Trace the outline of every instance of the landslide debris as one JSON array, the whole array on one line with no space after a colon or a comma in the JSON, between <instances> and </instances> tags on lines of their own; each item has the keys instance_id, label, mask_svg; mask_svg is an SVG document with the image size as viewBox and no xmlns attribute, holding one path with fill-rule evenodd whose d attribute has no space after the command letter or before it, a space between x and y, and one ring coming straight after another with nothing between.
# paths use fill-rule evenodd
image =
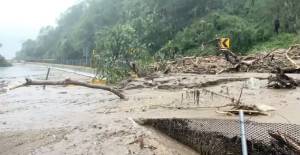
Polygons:
<instances>
[{"instance_id":1,"label":"landslide debris","mask_svg":"<svg viewBox=\"0 0 300 155\"><path fill-rule=\"evenodd\" d=\"M300 45L295 45L288 49L289 50L283 49L277 49L271 52L263 54L255 54L244 56L238 56L239 63L233 64L225 60L224 56L220 55L220 56L191 57L179 58L173 61L159 62L151 66L152 72L156 72L160 71L166 74L171 73L183 73L206 74L217 74L225 72L250 72L265 73L269 73L273 72L275 67L278 67L284 70L294 73L299 73L300 71L299 67L300 63Z\"/></svg>"}]
</instances>

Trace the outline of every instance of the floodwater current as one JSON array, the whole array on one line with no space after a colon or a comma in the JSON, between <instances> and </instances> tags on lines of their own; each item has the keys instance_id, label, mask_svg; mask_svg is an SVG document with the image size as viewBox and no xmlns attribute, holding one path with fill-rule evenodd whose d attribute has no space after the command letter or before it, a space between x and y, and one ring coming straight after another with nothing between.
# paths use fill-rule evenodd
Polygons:
<instances>
[{"instance_id":1,"label":"floodwater current","mask_svg":"<svg viewBox=\"0 0 300 155\"><path fill-rule=\"evenodd\" d=\"M42 66L35 65L29 64L14 64L13 66L9 67L0 67L0 94L4 93L8 90L5 89L10 85L15 85L18 83L23 83L25 80L25 78L35 78L44 77L47 71L47 68Z\"/></svg>"},{"instance_id":2,"label":"floodwater current","mask_svg":"<svg viewBox=\"0 0 300 155\"><path fill-rule=\"evenodd\" d=\"M45 67L36 65L24 64L15 64L11 67L0 67L0 80L8 80L22 78L36 76L43 74L46 74L44 73L48 70Z\"/></svg>"}]
</instances>

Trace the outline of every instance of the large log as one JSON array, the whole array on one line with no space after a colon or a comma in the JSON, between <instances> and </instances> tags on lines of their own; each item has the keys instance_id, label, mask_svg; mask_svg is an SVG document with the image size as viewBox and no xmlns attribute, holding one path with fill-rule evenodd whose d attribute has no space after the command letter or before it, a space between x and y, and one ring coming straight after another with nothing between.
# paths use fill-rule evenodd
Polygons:
<instances>
[{"instance_id":1,"label":"large log","mask_svg":"<svg viewBox=\"0 0 300 155\"><path fill-rule=\"evenodd\" d=\"M24 86L37 85L64 85L62 86L69 85L73 85L87 87L87 88L100 89L105 90L111 92L116 95L122 99L125 99L125 96L119 91L110 87L98 85L95 85L87 83L76 81L69 79L67 79L63 81L34 81L30 79L26 79L26 82L23 84L17 87L14 88L16 88Z\"/></svg>"}]
</instances>

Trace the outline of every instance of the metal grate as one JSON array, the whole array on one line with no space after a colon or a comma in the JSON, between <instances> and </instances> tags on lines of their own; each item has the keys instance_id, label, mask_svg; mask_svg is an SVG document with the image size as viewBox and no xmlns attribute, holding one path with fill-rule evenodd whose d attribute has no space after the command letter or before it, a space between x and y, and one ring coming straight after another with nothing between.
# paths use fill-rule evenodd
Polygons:
<instances>
[{"instance_id":1,"label":"metal grate","mask_svg":"<svg viewBox=\"0 0 300 155\"><path fill-rule=\"evenodd\" d=\"M177 140L182 143L187 145L193 148L197 151L202 155L241 155L240 124L239 120L230 120L208 119L150 119L146 121L146 125L150 125L171 137ZM300 141L300 125L290 124L259 123L251 121L246 121L245 124L247 139L248 150L249 154L260 155L265 155L269 154L274 155L292 155L296 154L292 149L279 145L272 140L268 133L270 131L274 132L279 131L283 133L287 134L299 141Z\"/></svg>"}]
</instances>

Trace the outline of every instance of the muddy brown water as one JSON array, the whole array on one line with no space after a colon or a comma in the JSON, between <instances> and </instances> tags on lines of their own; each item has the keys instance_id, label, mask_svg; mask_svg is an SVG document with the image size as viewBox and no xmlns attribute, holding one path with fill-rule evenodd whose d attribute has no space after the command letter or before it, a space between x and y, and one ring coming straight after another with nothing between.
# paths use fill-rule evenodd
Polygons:
<instances>
[{"instance_id":1,"label":"muddy brown water","mask_svg":"<svg viewBox=\"0 0 300 155\"><path fill-rule=\"evenodd\" d=\"M128 90L124 92L129 100L122 100L110 93L105 91L72 86L63 87L59 86L48 86L45 91L39 86L33 86L31 87L26 87L0 94L0 154L106 154L141 154L146 155L159 154L163 155L184 154L199 154L190 148L181 144L151 128L141 126L136 124L132 119L137 118L204 118L227 119L237 119L237 116L228 116L216 113L216 109L187 108L194 106L207 106L207 104L222 105L228 101L224 99L220 98L201 97L201 101L200 105L195 105L188 99L182 100L182 94L185 94L187 90L162 90L155 88L147 88ZM242 101L248 104L254 104L259 103L272 106L277 109L275 112L270 112L270 116L247 117L248 120L273 123L289 123L300 124L298 110L300 107L299 101L300 92L298 88L294 90L270 90L265 88L266 81L257 81L255 79L249 82L249 88L246 88L242 96ZM177 78L184 76L187 82L196 82L200 83L206 81L229 77L245 77L249 78L258 77L267 77L269 74L246 73L241 74L203 75L183 74L171 75ZM7 77L8 71L3 77L3 71L0 78L5 84L10 86L21 83L26 76L36 79L43 79L47 71L47 67L41 67L33 66L34 74L29 74L26 70L25 75ZM245 81L236 81L208 87L206 89L231 96L238 97L240 92L241 87L245 84ZM54 71L50 73L49 80L62 80L66 78L71 78L75 80L88 81L92 79L69 73L58 71ZM187 107L182 109L177 107ZM25 68L30 66L23 65Z\"/></svg>"},{"instance_id":2,"label":"muddy brown water","mask_svg":"<svg viewBox=\"0 0 300 155\"><path fill-rule=\"evenodd\" d=\"M138 125L130 118L137 117L145 112L141 106L145 105L142 101L147 98L147 100L153 97L153 94L148 91L134 91L125 94L133 98L127 101L122 101L112 94L105 91L72 86L63 87L59 86L47 86L45 91L41 86L33 86L20 88L15 90L0 94L0 154L6 155L25 154L106 154L110 155L123 154L141 154L145 155L162 154L197 154L196 152L166 136L155 131ZM21 65L14 68L6 69L1 72L1 80L5 82L5 87L19 84L23 82L25 77L29 77L35 79L43 79L47 71L47 67L43 67L31 65ZM74 74L60 71L51 71L49 80L62 80L66 78L83 81L89 81L92 79ZM165 99L169 99L170 94L166 93L155 93L154 98L158 94ZM15 71L20 71L20 73L15 73ZM135 94L141 94L135 97ZM142 141L136 141L142 138Z\"/></svg>"}]
</instances>

